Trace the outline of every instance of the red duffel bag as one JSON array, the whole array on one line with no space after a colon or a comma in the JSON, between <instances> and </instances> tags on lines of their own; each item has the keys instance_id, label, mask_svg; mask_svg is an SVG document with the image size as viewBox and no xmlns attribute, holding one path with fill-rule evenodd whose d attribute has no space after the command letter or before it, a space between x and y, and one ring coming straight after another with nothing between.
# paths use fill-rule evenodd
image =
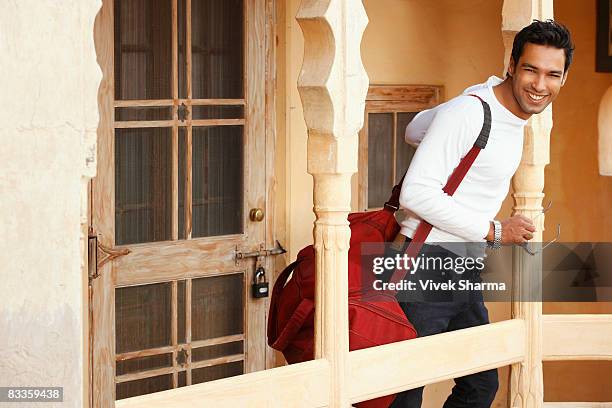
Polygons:
<instances>
[{"instance_id":1,"label":"red duffel bag","mask_svg":"<svg viewBox=\"0 0 612 408\"><path fill-rule=\"evenodd\" d=\"M393 296L385 300L383 292L370 300L363 295L361 263L361 243L387 243L392 241L400 230L394 214L398 207L400 184L394 190L391 198L382 210L376 211L350 214L348 218L351 230L348 273L349 287L349 350L356 350L414 338L418 335ZM300 251L295 262L286 267L277 279L272 292L268 324L268 344L273 348L282 352L289 364L313 360L314 326L315 258L314 248L311 244ZM388 408L396 395L391 395L355 404L358 408Z\"/></svg>"}]
</instances>

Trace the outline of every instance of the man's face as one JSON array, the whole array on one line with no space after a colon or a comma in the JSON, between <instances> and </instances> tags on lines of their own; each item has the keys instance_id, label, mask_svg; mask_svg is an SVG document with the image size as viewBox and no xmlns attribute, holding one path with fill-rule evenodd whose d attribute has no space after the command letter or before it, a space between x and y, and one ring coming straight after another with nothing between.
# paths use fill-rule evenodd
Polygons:
<instances>
[{"instance_id":1,"label":"man's face","mask_svg":"<svg viewBox=\"0 0 612 408\"><path fill-rule=\"evenodd\" d=\"M512 77L512 87L514 96L522 111L528 115L540 113L556 98L567 77L567 72L564 72L565 54L563 49L547 46L528 43L524 46L523 52L517 63L511 60L508 71Z\"/></svg>"}]
</instances>

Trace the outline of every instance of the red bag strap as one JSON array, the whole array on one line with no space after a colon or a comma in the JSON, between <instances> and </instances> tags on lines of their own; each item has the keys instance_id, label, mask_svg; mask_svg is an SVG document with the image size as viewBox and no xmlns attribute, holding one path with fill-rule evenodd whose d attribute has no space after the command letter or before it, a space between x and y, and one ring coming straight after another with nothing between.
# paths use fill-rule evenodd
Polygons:
<instances>
[{"instance_id":1,"label":"red bag strap","mask_svg":"<svg viewBox=\"0 0 612 408\"><path fill-rule=\"evenodd\" d=\"M280 334L277 334L277 320L279 304L278 303L290 274L293 272L301 260L299 258L285 268L278 277L273 288L270 307L270 312L268 318L268 345L273 348L279 350L284 350L302 326L314 309L314 303L309 299L304 298L300 303L283 329Z\"/></svg>"},{"instance_id":2,"label":"red bag strap","mask_svg":"<svg viewBox=\"0 0 612 408\"><path fill-rule=\"evenodd\" d=\"M303 298L276 340L270 346L277 350L284 350L299 331L307 319L314 310L314 302L307 298Z\"/></svg>"},{"instance_id":3,"label":"red bag strap","mask_svg":"<svg viewBox=\"0 0 612 408\"><path fill-rule=\"evenodd\" d=\"M477 95L469 94L471 96L476 97L482 104L484 111L484 121L479 135L473 146L452 173L443 189L444 192L451 196L455 193L458 187L473 164L481 150L485 148L487 143L490 132L492 119L489 104ZM433 227L429 222L422 220L419 224L412 239L405 252L408 257L414 258L419 254L426 239ZM405 175L399 184L394 187L390 200L392 204L396 203L399 208L399 194ZM397 269L391 278L390 282L398 283L405 275L400 274Z\"/></svg>"},{"instance_id":4,"label":"red bag strap","mask_svg":"<svg viewBox=\"0 0 612 408\"><path fill-rule=\"evenodd\" d=\"M464 158L459 165L451 175L448 180L444 190L447 194L452 195L456 190L478 154L478 152L473 153L475 147L480 150L485 148L489 137L492 119L489 105L480 96L473 94L469 94L467 95L477 98L482 104L484 112L484 119L482 128L476 141L475 142L473 147ZM406 174L405 172L400 181L393 187L391 196L384 205L384 208L391 211L396 211L399 207L399 200L401 189ZM469 164L464 172L461 167L465 160ZM470 155L476 154L473 158Z\"/></svg>"},{"instance_id":5,"label":"red bag strap","mask_svg":"<svg viewBox=\"0 0 612 408\"><path fill-rule=\"evenodd\" d=\"M295 269L300 260L298 259L290 264L279 274L273 287L269 310L267 333L268 339L268 343L271 347L277 338L277 329L276 325L279 305L278 305L281 294L289 276Z\"/></svg>"}]
</instances>

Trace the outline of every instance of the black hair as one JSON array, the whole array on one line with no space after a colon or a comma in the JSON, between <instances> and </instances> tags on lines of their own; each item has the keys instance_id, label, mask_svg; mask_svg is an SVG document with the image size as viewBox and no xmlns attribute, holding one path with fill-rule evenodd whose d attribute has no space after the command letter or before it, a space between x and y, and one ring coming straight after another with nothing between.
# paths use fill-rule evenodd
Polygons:
<instances>
[{"instance_id":1,"label":"black hair","mask_svg":"<svg viewBox=\"0 0 612 408\"><path fill-rule=\"evenodd\" d=\"M543 21L535 20L529 25L520 30L514 38L511 56L516 65L523 52L526 43L531 43L539 45L551 46L559 49L563 49L565 53L565 59L564 72L567 72L573 57L574 47L569 30L562 24L550 19Z\"/></svg>"}]
</instances>

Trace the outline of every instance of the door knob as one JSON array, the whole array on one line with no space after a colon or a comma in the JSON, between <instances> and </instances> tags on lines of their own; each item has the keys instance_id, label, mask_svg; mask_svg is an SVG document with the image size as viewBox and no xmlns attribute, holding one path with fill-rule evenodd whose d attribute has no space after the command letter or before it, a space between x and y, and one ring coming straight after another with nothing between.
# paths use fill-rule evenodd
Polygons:
<instances>
[{"instance_id":1,"label":"door knob","mask_svg":"<svg viewBox=\"0 0 612 408\"><path fill-rule=\"evenodd\" d=\"M249 216L251 221L255 222L259 222L263 220L264 216L264 210L260 208L254 208L250 210Z\"/></svg>"}]
</instances>

